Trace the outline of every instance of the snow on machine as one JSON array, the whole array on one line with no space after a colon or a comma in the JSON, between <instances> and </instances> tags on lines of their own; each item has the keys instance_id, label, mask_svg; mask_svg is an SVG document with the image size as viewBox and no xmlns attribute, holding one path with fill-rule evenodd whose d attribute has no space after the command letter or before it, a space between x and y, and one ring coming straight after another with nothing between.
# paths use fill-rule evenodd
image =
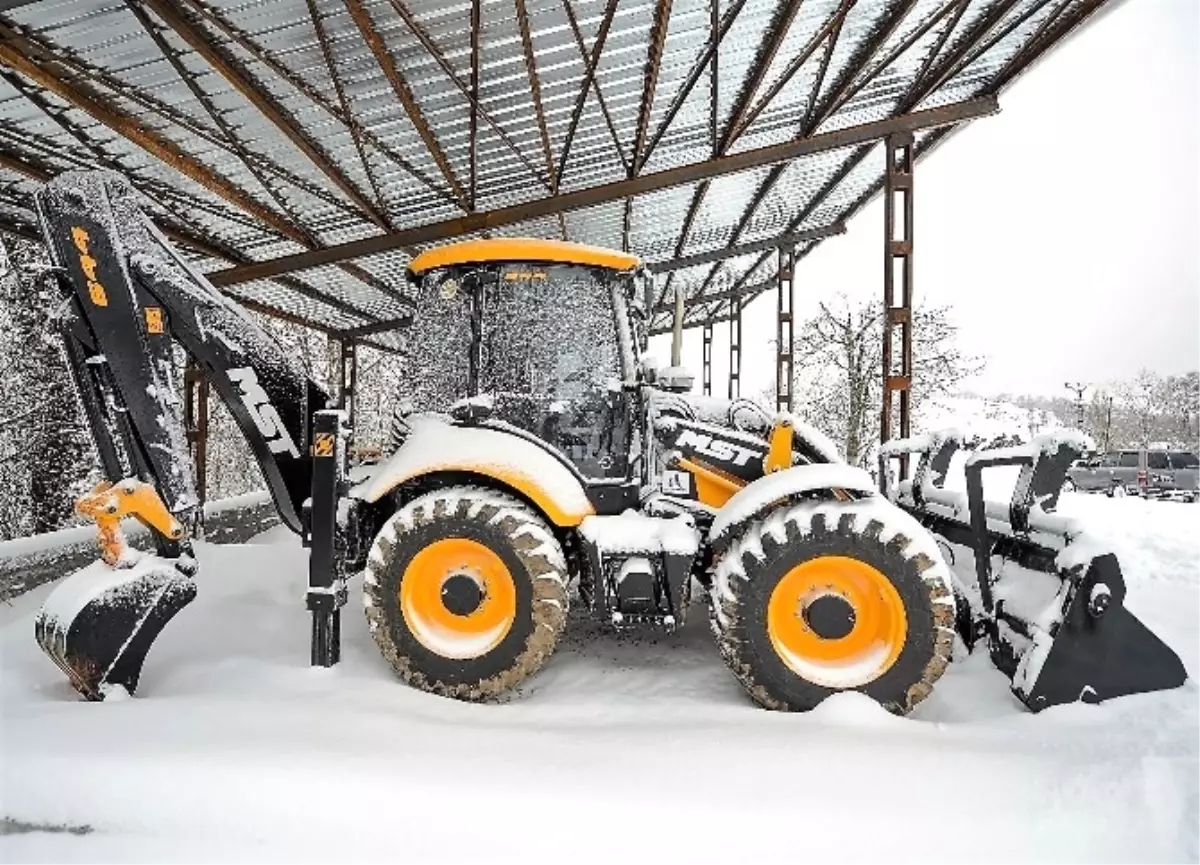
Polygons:
<instances>
[{"instance_id":1,"label":"snow on machine","mask_svg":"<svg viewBox=\"0 0 1200 865\"><path fill-rule=\"evenodd\" d=\"M772 709L805 710L843 689L864 692L895 713L907 713L928 695L950 661L958 621L965 639L986 632L992 653L1033 709L1091 694L1101 697L1180 684L1179 660L1121 608L1123 589L1115 559L1089 559L1080 545L1043 546L1040 533L1052 524L1038 468L1003 526L973 486L968 509L938 510L937 496L915 480L890 502L866 472L843 463L828 440L793 415L687 394L691 382L675 368L660 374L644 359L650 276L634 255L566 243L520 239L472 240L431 249L412 259L407 273L416 298L410 387L397 397L392 456L348 479L349 420L245 312L192 268L138 210L131 188L118 174L71 171L50 182L36 195L42 226L70 312L62 334L110 486L80 507L98 514L105 558L61 582L38 615L37 640L85 697L96 700L118 686L132 693L151 641L201 586L185 533L198 504L178 399L172 341L187 353L223 399L249 443L282 519L311 550L308 593L314 666L337 664L347 578L361 571L368 626L388 664L411 686L458 699L483 700L505 694L547 662L564 628L572 586L591 614L619 628L676 628L685 622L693 585L704 587L719 651L755 702ZM1015 585L1032 575L1062 581L1061 618L1018 628ZM953 544L978 551L980 608L971 610L929 528ZM154 528L155 554L129 551L111 529L127 513ZM940 449L921 464L919 482L949 459ZM992 555L1013 564L992 571Z\"/></svg>"},{"instance_id":2,"label":"snow on machine","mask_svg":"<svg viewBox=\"0 0 1200 865\"><path fill-rule=\"evenodd\" d=\"M912 479L899 483L891 498L945 541L959 585L971 591L971 602L962 605L959 629L969 646L982 639L995 665L1012 680L1012 692L1033 711L1073 701L1097 702L1107 698L1179 687L1187 678L1180 658L1124 606L1126 588L1118 559L1099 538L1089 535L1079 523L1055 513L1068 468L1093 444L1085 435L1070 429L1037 436L1028 445L976 450L965 461L966 493L944 488L953 459L966 443L962 432L950 430L927 436L889 442L881 448L880 471L886 479L891 460L915 454L919 460ZM1008 466L1021 469L1009 503L989 502L983 496L983 470Z\"/></svg>"}]
</instances>

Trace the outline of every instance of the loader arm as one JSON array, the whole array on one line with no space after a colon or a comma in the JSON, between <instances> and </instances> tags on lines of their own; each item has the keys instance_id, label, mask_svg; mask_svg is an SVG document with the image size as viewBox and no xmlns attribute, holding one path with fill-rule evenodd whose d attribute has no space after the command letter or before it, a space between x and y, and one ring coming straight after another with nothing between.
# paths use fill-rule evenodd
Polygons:
<instances>
[{"instance_id":1,"label":"loader arm","mask_svg":"<svg viewBox=\"0 0 1200 865\"><path fill-rule=\"evenodd\" d=\"M110 482L136 474L154 485L170 512L183 520L198 504L176 385L178 374L172 340L184 349L223 399L254 454L283 523L298 534L301 530L301 505L311 490L312 464L309 447L313 415L326 406L327 397L241 307L220 293L179 255L138 206L133 188L119 175L98 170L63 173L44 186L35 196L44 236L69 302L69 319L63 329L73 373Z\"/></svg>"}]
</instances>

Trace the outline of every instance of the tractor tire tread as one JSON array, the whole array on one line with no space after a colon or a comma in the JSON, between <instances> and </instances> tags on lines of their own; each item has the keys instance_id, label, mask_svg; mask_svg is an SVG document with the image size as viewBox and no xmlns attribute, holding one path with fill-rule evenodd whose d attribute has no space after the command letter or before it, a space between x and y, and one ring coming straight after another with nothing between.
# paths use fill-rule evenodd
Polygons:
<instances>
[{"instance_id":1,"label":"tractor tire tread","mask_svg":"<svg viewBox=\"0 0 1200 865\"><path fill-rule=\"evenodd\" d=\"M547 662L564 628L568 612L567 567L561 546L543 519L521 500L485 487L459 486L439 489L412 500L394 514L381 528L369 556L364 577L364 607L369 629L385 660L405 683L421 690L465 701L490 701L510 692ZM394 641L388 621L389 611L400 617L397 601L383 588L394 582L387 573L391 560L407 533L446 516L484 522L501 530L525 569L531 582L533 626L520 653L508 667L493 675L472 683L448 683L422 670Z\"/></svg>"},{"instance_id":2,"label":"tractor tire tread","mask_svg":"<svg viewBox=\"0 0 1200 865\"><path fill-rule=\"evenodd\" d=\"M886 524L869 515L860 529L861 513L842 513L832 525L827 517L828 510L795 503L780 505L744 528L716 563L717 576L710 590L709 619L720 655L754 701L767 709L801 712L812 708L816 702L798 701L769 686L760 672L760 664L741 635L747 587L768 563L811 541L837 534L842 541L884 548L889 557L908 563L907 572L918 577L922 595L927 599L932 618L932 643L924 648L929 656L920 673L902 694L881 703L894 714L907 714L930 694L934 685L943 674L952 657L955 636L956 602L946 569L922 552L908 553L911 539L902 532L896 532L884 543L880 540Z\"/></svg>"}]
</instances>

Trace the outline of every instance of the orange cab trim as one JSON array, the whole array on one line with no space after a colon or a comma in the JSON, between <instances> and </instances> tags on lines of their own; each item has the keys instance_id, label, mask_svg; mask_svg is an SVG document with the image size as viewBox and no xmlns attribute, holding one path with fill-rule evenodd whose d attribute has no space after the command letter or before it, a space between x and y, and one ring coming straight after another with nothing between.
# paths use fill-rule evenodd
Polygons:
<instances>
[{"instance_id":1,"label":"orange cab trim","mask_svg":"<svg viewBox=\"0 0 1200 865\"><path fill-rule=\"evenodd\" d=\"M409 272L418 275L435 268L465 264L491 262L551 262L595 266L621 271L634 269L641 263L637 255L571 242L531 238L490 238L464 241L432 248L416 256L409 264Z\"/></svg>"}]
</instances>

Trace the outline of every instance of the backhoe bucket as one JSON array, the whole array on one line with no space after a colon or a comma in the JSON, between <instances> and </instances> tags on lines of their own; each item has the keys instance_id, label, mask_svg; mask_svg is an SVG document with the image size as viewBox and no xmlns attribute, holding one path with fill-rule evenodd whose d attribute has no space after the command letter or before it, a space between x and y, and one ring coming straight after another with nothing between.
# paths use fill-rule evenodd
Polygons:
<instances>
[{"instance_id":1,"label":"backhoe bucket","mask_svg":"<svg viewBox=\"0 0 1200 865\"><path fill-rule=\"evenodd\" d=\"M963 441L955 432L889 443L881 450L881 477L887 478L888 460L904 454L921 454L912 482L902 482L892 495L896 502L949 544L952 569L964 588L975 593L971 618L959 630L970 648L979 638L985 640L993 663L1012 680L1012 692L1032 711L1071 702L1098 702L1115 697L1180 687L1188 678L1177 654L1124 607L1126 587L1118 559L1075 521L1054 513L1066 470L1082 449L1082 435L1063 430L1018 447L975 451L966 461L966 495L942 487L953 457ZM983 499L982 471L999 465L1022 467L1010 503L989 502Z\"/></svg>"},{"instance_id":2,"label":"backhoe bucket","mask_svg":"<svg viewBox=\"0 0 1200 865\"><path fill-rule=\"evenodd\" d=\"M148 650L167 622L196 596L196 584L170 561L151 555L142 555L131 567L113 567L100 560L64 579L47 598L35 621L35 636L40 646L67 675L73 687L89 701L102 701L113 685L123 687L130 695L135 691Z\"/></svg>"}]
</instances>

